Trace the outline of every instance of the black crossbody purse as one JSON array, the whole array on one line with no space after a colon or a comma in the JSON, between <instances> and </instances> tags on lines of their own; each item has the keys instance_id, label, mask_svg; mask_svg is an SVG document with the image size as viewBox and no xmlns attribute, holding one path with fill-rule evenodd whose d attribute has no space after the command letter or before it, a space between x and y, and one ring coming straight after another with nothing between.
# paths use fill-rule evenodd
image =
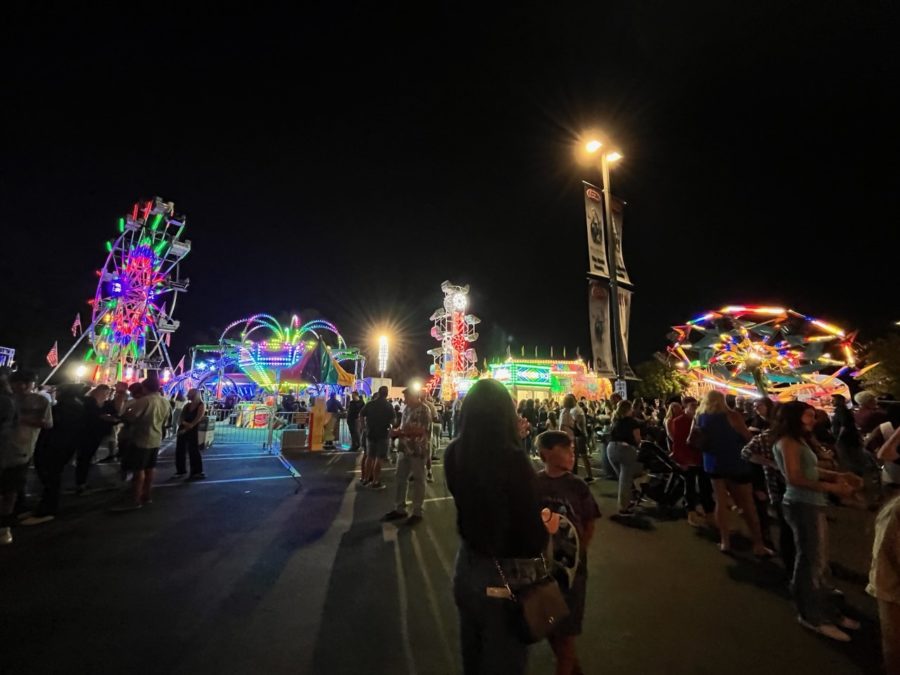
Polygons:
<instances>
[{"instance_id":1,"label":"black crossbody purse","mask_svg":"<svg viewBox=\"0 0 900 675\"><path fill-rule=\"evenodd\" d=\"M524 643L531 644L542 640L548 636L559 622L569 616L569 609L558 583L547 572L545 559L541 556L544 566L545 576L533 583L513 592L498 560L494 558L494 563L503 584L509 593L509 598L511 605L511 617L514 629Z\"/></svg>"}]
</instances>

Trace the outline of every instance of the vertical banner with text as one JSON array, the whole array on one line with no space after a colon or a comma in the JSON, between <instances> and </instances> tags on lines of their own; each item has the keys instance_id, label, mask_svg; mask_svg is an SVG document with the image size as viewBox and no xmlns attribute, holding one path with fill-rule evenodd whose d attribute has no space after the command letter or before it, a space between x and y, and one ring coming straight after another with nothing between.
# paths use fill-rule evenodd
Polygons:
<instances>
[{"instance_id":1,"label":"vertical banner with text","mask_svg":"<svg viewBox=\"0 0 900 675\"><path fill-rule=\"evenodd\" d=\"M589 312L590 330L593 358L593 368L596 374L601 377L614 378L615 374L613 361L612 332L611 333L609 290L605 283L591 280L589 284Z\"/></svg>"},{"instance_id":2,"label":"vertical banner with text","mask_svg":"<svg viewBox=\"0 0 900 675\"><path fill-rule=\"evenodd\" d=\"M602 195L601 189L587 182L583 182L585 211L589 260L588 274L596 277L609 278L609 265L607 257L606 236L606 229L604 225Z\"/></svg>"},{"instance_id":3,"label":"vertical banner with text","mask_svg":"<svg viewBox=\"0 0 900 675\"><path fill-rule=\"evenodd\" d=\"M619 287L618 292L619 314L620 346L622 351L619 359L622 377L628 379L637 379L628 362L628 348L629 328L632 291Z\"/></svg>"},{"instance_id":4,"label":"vertical banner with text","mask_svg":"<svg viewBox=\"0 0 900 675\"><path fill-rule=\"evenodd\" d=\"M626 270L624 260L622 244L623 222L625 202L613 196L611 204L611 208L613 224L613 236L615 256L616 274L616 279L619 284L624 284L631 285L631 281Z\"/></svg>"}]
</instances>

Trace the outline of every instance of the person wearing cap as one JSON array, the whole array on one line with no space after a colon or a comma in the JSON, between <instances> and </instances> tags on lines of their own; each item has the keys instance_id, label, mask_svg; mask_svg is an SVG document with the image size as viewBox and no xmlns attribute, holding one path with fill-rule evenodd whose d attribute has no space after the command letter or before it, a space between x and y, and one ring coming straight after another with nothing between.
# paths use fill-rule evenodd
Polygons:
<instances>
[{"instance_id":1,"label":"person wearing cap","mask_svg":"<svg viewBox=\"0 0 900 675\"><path fill-rule=\"evenodd\" d=\"M429 408L423 404L420 393L408 387L404 392L406 406L403 412L399 428L392 431L391 435L399 439L398 457L396 476L396 504L394 509L382 518L386 521L397 520L406 518L406 525L414 525L422 520L425 491L426 469L426 456L430 454L430 432L432 417ZM407 519L406 502L410 475L413 483L412 506L412 513Z\"/></svg>"}]
</instances>

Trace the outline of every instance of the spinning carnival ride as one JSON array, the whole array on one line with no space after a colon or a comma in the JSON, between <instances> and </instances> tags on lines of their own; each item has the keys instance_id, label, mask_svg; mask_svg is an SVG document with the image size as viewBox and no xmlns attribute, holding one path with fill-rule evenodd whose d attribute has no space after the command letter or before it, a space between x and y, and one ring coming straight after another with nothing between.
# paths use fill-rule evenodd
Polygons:
<instances>
[{"instance_id":1,"label":"spinning carnival ride","mask_svg":"<svg viewBox=\"0 0 900 675\"><path fill-rule=\"evenodd\" d=\"M98 282L94 298L88 302L92 307L92 322L47 379L51 377L86 335L92 345L84 358L85 375L94 383L109 383L142 379L148 371L161 370L165 381L172 368L167 349L169 337L180 325L172 318L178 294L187 290L189 281L179 277L179 264L191 251L191 242L181 239L185 226L186 217L174 215L174 204L156 197L152 200L136 202L130 213L118 219L118 238L106 242L107 257L102 268L97 270Z\"/></svg>"},{"instance_id":2,"label":"spinning carnival ride","mask_svg":"<svg viewBox=\"0 0 900 675\"><path fill-rule=\"evenodd\" d=\"M431 332L432 337L441 342L441 346L426 352L434 358L433 377L426 385L426 390L432 392L439 390L441 399L448 402L463 393L462 388L478 375L476 368L477 354L469 345L479 339L474 327L481 322L475 315L467 314L469 286L458 286L446 281L440 285L444 295L443 307L435 311L429 319L434 322Z\"/></svg>"},{"instance_id":3,"label":"spinning carnival ride","mask_svg":"<svg viewBox=\"0 0 900 675\"><path fill-rule=\"evenodd\" d=\"M790 309L775 307L745 306L729 306L710 312L675 328L670 337L673 341L668 350L679 368L695 379L699 389L712 387L747 396L767 396L780 401L795 399L826 403L830 394L839 393L849 397L848 387L838 376L855 377L864 371L855 371L856 361L853 344L854 334L848 334L838 327Z\"/></svg>"},{"instance_id":4,"label":"spinning carnival ride","mask_svg":"<svg viewBox=\"0 0 900 675\"><path fill-rule=\"evenodd\" d=\"M192 368L172 381L169 391L197 387L214 388L217 398L227 392L236 394L240 398L250 398L259 390L268 393L301 391L311 388L318 389L351 387L364 371L365 360L357 349L348 347L335 325L320 318L301 325L299 316L293 316L288 326L282 326L276 318L268 314L257 314L231 323L223 332L217 345L198 345L192 349ZM216 357L206 361L197 359L198 353L212 353ZM352 373L343 368L340 362L352 362ZM333 347L325 341L326 335L331 335Z\"/></svg>"}]
</instances>

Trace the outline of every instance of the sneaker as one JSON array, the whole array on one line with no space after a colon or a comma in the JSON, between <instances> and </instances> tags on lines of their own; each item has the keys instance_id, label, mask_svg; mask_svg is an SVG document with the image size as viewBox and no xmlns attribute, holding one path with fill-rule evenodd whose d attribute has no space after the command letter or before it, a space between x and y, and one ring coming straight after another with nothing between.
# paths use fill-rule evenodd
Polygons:
<instances>
[{"instance_id":1,"label":"sneaker","mask_svg":"<svg viewBox=\"0 0 900 675\"><path fill-rule=\"evenodd\" d=\"M393 510L383 516L381 520L384 522L388 522L402 519L407 518L407 514L405 511Z\"/></svg>"},{"instance_id":2,"label":"sneaker","mask_svg":"<svg viewBox=\"0 0 900 675\"><path fill-rule=\"evenodd\" d=\"M853 619L849 617L842 617L838 622L838 626L841 628L855 631L861 629L861 623L857 620Z\"/></svg>"},{"instance_id":3,"label":"sneaker","mask_svg":"<svg viewBox=\"0 0 900 675\"><path fill-rule=\"evenodd\" d=\"M387 488L387 487L383 482L377 481L379 482L370 482L368 486L370 489L375 490L383 490Z\"/></svg>"},{"instance_id":4,"label":"sneaker","mask_svg":"<svg viewBox=\"0 0 900 675\"><path fill-rule=\"evenodd\" d=\"M406 518L405 525L410 526L415 526L423 520L423 516L414 514Z\"/></svg>"},{"instance_id":5,"label":"sneaker","mask_svg":"<svg viewBox=\"0 0 900 675\"><path fill-rule=\"evenodd\" d=\"M188 478L188 480L193 481L198 480L202 480L206 478L206 476L204 472L197 472L199 473L191 474Z\"/></svg>"},{"instance_id":6,"label":"sneaker","mask_svg":"<svg viewBox=\"0 0 900 675\"><path fill-rule=\"evenodd\" d=\"M584 479L584 482L587 484L593 483L595 479L592 477L588 477Z\"/></svg>"},{"instance_id":7,"label":"sneaker","mask_svg":"<svg viewBox=\"0 0 900 675\"><path fill-rule=\"evenodd\" d=\"M25 511L16 515L17 519L20 521L24 520L33 516L35 512L28 510L30 511Z\"/></svg>"},{"instance_id":8,"label":"sneaker","mask_svg":"<svg viewBox=\"0 0 900 675\"><path fill-rule=\"evenodd\" d=\"M0 528L0 545L8 545L13 542L13 538L11 532L11 528L7 527L2 527L4 528Z\"/></svg>"},{"instance_id":9,"label":"sneaker","mask_svg":"<svg viewBox=\"0 0 900 675\"><path fill-rule=\"evenodd\" d=\"M52 515L33 515L21 520L21 524L24 526L33 526L43 524L51 521L56 518Z\"/></svg>"},{"instance_id":10,"label":"sneaker","mask_svg":"<svg viewBox=\"0 0 900 675\"><path fill-rule=\"evenodd\" d=\"M182 479L187 475L186 472L177 472L169 479L172 480L178 480Z\"/></svg>"},{"instance_id":11,"label":"sneaker","mask_svg":"<svg viewBox=\"0 0 900 675\"><path fill-rule=\"evenodd\" d=\"M705 517L695 511L688 512L687 521L690 526L698 528L703 527L707 525L707 521Z\"/></svg>"},{"instance_id":12,"label":"sneaker","mask_svg":"<svg viewBox=\"0 0 900 675\"><path fill-rule=\"evenodd\" d=\"M429 470L426 475L426 481L429 483L433 483L434 481L433 473Z\"/></svg>"},{"instance_id":13,"label":"sneaker","mask_svg":"<svg viewBox=\"0 0 900 675\"><path fill-rule=\"evenodd\" d=\"M371 481L367 479L360 479L358 483L359 488L360 487L366 487L370 485Z\"/></svg>"},{"instance_id":14,"label":"sneaker","mask_svg":"<svg viewBox=\"0 0 900 675\"><path fill-rule=\"evenodd\" d=\"M823 624L816 626L806 621L802 617L798 617L798 623L802 626L810 630L840 642L850 642L850 636L832 624Z\"/></svg>"}]
</instances>

